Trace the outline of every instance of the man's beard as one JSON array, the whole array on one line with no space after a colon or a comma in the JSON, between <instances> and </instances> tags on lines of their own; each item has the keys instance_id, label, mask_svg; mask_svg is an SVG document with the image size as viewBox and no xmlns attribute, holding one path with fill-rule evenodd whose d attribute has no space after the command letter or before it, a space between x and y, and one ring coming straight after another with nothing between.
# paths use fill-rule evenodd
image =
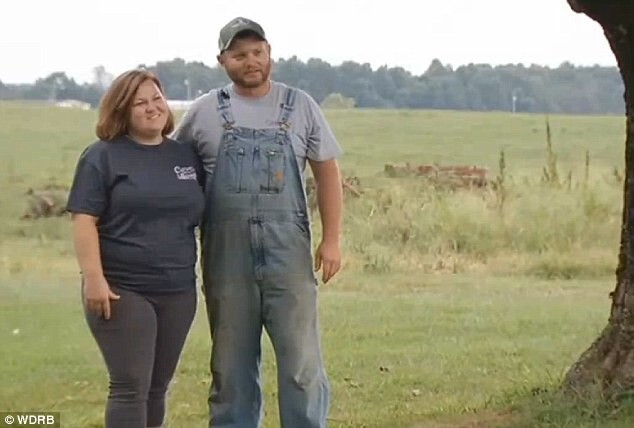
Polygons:
<instances>
[{"instance_id":1,"label":"man's beard","mask_svg":"<svg viewBox=\"0 0 634 428\"><path fill-rule=\"evenodd\" d=\"M270 62L261 68L258 73L259 75L257 79L252 78L248 79L241 77L244 74L241 72L231 72L226 70L228 76L237 86L250 89L259 87L265 83L269 78L271 70L271 66Z\"/></svg>"}]
</instances>

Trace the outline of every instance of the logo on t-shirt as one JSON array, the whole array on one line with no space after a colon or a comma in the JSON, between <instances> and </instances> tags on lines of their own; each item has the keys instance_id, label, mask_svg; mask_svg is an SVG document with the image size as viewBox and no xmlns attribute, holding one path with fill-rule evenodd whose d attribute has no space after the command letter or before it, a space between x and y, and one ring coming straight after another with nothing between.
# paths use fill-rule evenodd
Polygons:
<instances>
[{"instance_id":1,"label":"logo on t-shirt","mask_svg":"<svg viewBox=\"0 0 634 428\"><path fill-rule=\"evenodd\" d=\"M195 168L191 166L183 167L179 166L175 166L174 171L176 175L179 180L195 180L197 179L196 172Z\"/></svg>"}]
</instances>

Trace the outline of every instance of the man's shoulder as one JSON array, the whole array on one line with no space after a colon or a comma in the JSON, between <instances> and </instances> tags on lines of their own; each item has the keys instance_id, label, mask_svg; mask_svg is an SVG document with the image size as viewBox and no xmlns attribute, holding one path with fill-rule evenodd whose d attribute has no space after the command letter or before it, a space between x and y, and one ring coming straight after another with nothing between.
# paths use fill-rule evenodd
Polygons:
<instances>
[{"instance_id":1,"label":"man's shoulder","mask_svg":"<svg viewBox=\"0 0 634 428\"><path fill-rule=\"evenodd\" d=\"M197 111L203 109L214 107L217 103L217 93L223 88L214 88L203 94L197 97L192 103L189 110Z\"/></svg>"},{"instance_id":2,"label":"man's shoulder","mask_svg":"<svg viewBox=\"0 0 634 428\"><path fill-rule=\"evenodd\" d=\"M215 116L218 105L217 98L218 89L212 89L194 99L185 112L183 117L176 130L170 136L180 142L183 136L183 129L189 129L199 127L205 128L213 125L207 118Z\"/></svg>"},{"instance_id":3,"label":"man's shoulder","mask_svg":"<svg viewBox=\"0 0 634 428\"><path fill-rule=\"evenodd\" d=\"M279 97L282 103L286 101L286 97L290 89L294 94L294 100L293 105L296 112L301 112L306 117L314 117L319 115L318 112L320 108L315 98L305 90L296 86L289 85L281 82L275 82L276 89L279 93Z\"/></svg>"},{"instance_id":4,"label":"man's shoulder","mask_svg":"<svg viewBox=\"0 0 634 428\"><path fill-rule=\"evenodd\" d=\"M298 87L286 84L282 82L276 81L272 81L272 86L279 94L284 95L290 90L294 92L297 99L308 100L313 100L313 97L305 90Z\"/></svg>"}]
</instances>

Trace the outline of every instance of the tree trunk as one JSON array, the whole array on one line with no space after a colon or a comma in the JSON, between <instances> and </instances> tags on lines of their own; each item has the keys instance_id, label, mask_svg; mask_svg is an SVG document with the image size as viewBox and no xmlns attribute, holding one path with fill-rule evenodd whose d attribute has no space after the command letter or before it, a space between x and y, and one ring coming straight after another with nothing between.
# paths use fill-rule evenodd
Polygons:
<instances>
[{"instance_id":1,"label":"tree trunk","mask_svg":"<svg viewBox=\"0 0 634 428\"><path fill-rule=\"evenodd\" d=\"M625 176L622 223L620 248L616 273L616 288L610 295L612 299L611 313L607 325L601 334L570 369L566 375L564 385L569 390L580 392L587 391L591 387L599 386L610 397L634 388L634 141L634 62L634 0L567 0L574 12L583 13L600 24L616 58L625 88L626 124L625 165Z\"/></svg>"}]
</instances>

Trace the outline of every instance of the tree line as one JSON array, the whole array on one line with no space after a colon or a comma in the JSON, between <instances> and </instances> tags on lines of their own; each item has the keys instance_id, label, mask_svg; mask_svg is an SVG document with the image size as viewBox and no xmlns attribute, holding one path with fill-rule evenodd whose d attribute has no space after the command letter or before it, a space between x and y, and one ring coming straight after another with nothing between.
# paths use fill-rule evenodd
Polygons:
<instances>
[{"instance_id":1,"label":"tree line","mask_svg":"<svg viewBox=\"0 0 634 428\"><path fill-rule=\"evenodd\" d=\"M352 101L351 105L361 108L445 109L462 110L584 114L624 114L623 83L616 67L590 66L578 66L565 62L555 68L543 66L469 64L454 68L435 58L423 74L417 76L401 67L380 67L374 70L370 65L350 61L334 66L320 59L310 59L305 62L293 57L274 61L273 79L304 89L320 103L333 94ZM94 80L88 83L78 83L63 72L57 72L28 84L0 84L0 99L52 100L73 99L83 101L96 107L112 76L100 65L94 69ZM178 58L149 65L138 65L156 72L163 83L168 98L178 100L192 99L211 89L229 83L223 70L217 66L210 67L200 62L188 62Z\"/></svg>"}]
</instances>

